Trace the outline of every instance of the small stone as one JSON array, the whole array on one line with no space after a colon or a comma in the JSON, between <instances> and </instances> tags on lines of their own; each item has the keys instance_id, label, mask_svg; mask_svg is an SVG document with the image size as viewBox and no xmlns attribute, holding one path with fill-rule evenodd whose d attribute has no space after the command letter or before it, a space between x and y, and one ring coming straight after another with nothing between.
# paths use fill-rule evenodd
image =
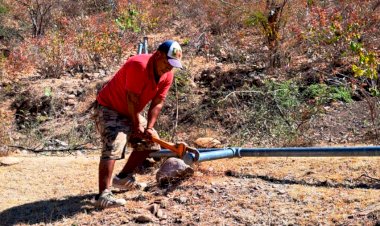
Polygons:
<instances>
[{"instance_id":1,"label":"small stone","mask_svg":"<svg viewBox=\"0 0 380 226\"><path fill-rule=\"evenodd\" d=\"M73 94L69 94L71 95L68 95L68 99L75 99L77 97Z\"/></svg>"},{"instance_id":2,"label":"small stone","mask_svg":"<svg viewBox=\"0 0 380 226\"><path fill-rule=\"evenodd\" d=\"M187 198L185 197L178 197L180 198L176 199L177 202L181 204L185 204L187 202Z\"/></svg>"},{"instance_id":3,"label":"small stone","mask_svg":"<svg viewBox=\"0 0 380 226\"><path fill-rule=\"evenodd\" d=\"M62 146L67 147L68 145L69 144L65 142L58 139L54 139L54 143L60 146Z\"/></svg>"},{"instance_id":4,"label":"small stone","mask_svg":"<svg viewBox=\"0 0 380 226\"><path fill-rule=\"evenodd\" d=\"M202 172L196 172L195 171L194 176L200 177L204 175Z\"/></svg>"},{"instance_id":5,"label":"small stone","mask_svg":"<svg viewBox=\"0 0 380 226\"><path fill-rule=\"evenodd\" d=\"M226 50L222 49L218 50L220 51L220 54L222 58L226 58L227 57L227 53Z\"/></svg>"},{"instance_id":6,"label":"small stone","mask_svg":"<svg viewBox=\"0 0 380 226\"><path fill-rule=\"evenodd\" d=\"M169 204L168 200L164 199L160 201L160 207L162 208L166 208L170 205Z\"/></svg>"},{"instance_id":7,"label":"small stone","mask_svg":"<svg viewBox=\"0 0 380 226\"><path fill-rule=\"evenodd\" d=\"M265 84L263 80L262 80L260 76L256 75L257 76L253 76L253 81L254 85L256 85L258 87L264 86Z\"/></svg>"},{"instance_id":8,"label":"small stone","mask_svg":"<svg viewBox=\"0 0 380 226\"><path fill-rule=\"evenodd\" d=\"M106 71L102 69L99 70L99 75L102 77L106 76Z\"/></svg>"},{"instance_id":9,"label":"small stone","mask_svg":"<svg viewBox=\"0 0 380 226\"><path fill-rule=\"evenodd\" d=\"M7 157L0 159L0 165L3 165L8 166L17 164L21 162L21 160L17 158L13 157Z\"/></svg>"},{"instance_id":10,"label":"small stone","mask_svg":"<svg viewBox=\"0 0 380 226\"><path fill-rule=\"evenodd\" d=\"M144 223L153 222L153 220L150 216L144 215L139 215L139 216L135 218L135 221L138 223Z\"/></svg>"},{"instance_id":11,"label":"small stone","mask_svg":"<svg viewBox=\"0 0 380 226\"><path fill-rule=\"evenodd\" d=\"M163 210L162 209L158 209L157 214L156 212L156 216L160 219L166 219L167 217L167 216Z\"/></svg>"},{"instance_id":12,"label":"small stone","mask_svg":"<svg viewBox=\"0 0 380 226\"><path fill-rule=\"evenodd\" d=\"M149 211L154 215L158 212L159 208L159 205L157 204L153 204L149 207Z\"/></svg>"},{"instance_id":13,"label":"small stone","mask_svg":"<svg viewBox=\"0 0 380 226\"><path fill-rule=\"evenodd\" d=\"M67 104L72 105L76 105L76 100L72 99L68 99L67 102Z\"/></svg>"},{"instance_id":14,"label":"small stone","mask_svg":"<svg viewBox=\"0 0 380 226\"><path fill-rule=\"evenodd\" d=\"M216 189L212 188L208 191L210 191L210 193L216 193L217 192Z\"/></svg>"},{"instance_id":15,"label":"small stone","mask_svg":"<svg viewBox=\"0 0 380 226\"><path fill-rule=\"evenodd\" d=\"M145 201L148 199L142 194L140 194L138 195L132 199L135 201Z\"/></svg>"},{"instance_id":16,"label":"small stone","mask_svg":"<svg viewBox=\"0 0 380 226\"><path fill-rule=\"evenodd\" d=\"M145 191L147 190L148 186L148 184L143 182L142 182L138 184L140 190Z\"/></svg>"}]
</instances>

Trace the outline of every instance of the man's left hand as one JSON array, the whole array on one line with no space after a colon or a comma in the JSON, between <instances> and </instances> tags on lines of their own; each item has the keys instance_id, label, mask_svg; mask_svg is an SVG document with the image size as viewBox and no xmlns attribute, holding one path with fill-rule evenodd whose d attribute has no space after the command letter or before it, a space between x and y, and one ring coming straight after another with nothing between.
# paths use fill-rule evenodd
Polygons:
<instances>
[{"instance_id":1,"label":"man's left hand","mask_svg":"<svg viewBox=\"0 0 380 226\"><path fill-rule=\"evenodd\" d=\"M157 132L154 128L146 128L144 132L145 135L150 138L155 137L155 138L159 138L159 136Z\"/></svg>"}]
</instances>

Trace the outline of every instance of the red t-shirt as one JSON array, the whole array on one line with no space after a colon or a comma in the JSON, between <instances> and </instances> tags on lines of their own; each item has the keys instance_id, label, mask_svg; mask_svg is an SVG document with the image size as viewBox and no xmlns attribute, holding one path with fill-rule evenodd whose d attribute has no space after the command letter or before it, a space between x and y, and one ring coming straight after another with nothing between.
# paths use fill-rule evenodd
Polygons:
<instances>
[{"instance_id":1,"label":"red t-shirt","mask_svg":"<svg viewBox=\"0 0 380 226\"><path fill-rule=\"evenodd\" d=\"M167 72L160 77L158 84L156 82L154 78L152 61L148 61L153 54L141 54L129 58L119 71L115 75L103 88L99 93L97 97L98 103L102 105L118 112L124 115L128 115L128 105L126 92L128 91L140 95L139 104L136 110L137 112L141 112L148 103L155 97L157 97L164 100L173 81L173 72Z\"/></svg>"}]
</instances>

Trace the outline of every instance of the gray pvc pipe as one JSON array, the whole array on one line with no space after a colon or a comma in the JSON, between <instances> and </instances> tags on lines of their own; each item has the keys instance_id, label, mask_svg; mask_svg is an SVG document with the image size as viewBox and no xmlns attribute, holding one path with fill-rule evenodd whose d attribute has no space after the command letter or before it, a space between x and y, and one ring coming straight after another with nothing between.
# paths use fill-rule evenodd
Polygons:
<instances>
[{"instance_id":1,"label":"gray pvc pipe","mask_svg":"<svg viewBox=\"0 0 380 226\"><path fill-rule=\"evenodd\" d=\"M201 162L214 160L226 158L241 157L358 157L362 156L363 157L380 156L380 146L362 146L360 147L296 147L274 148L244 148L234 147L226 148L220 149L222 148L197 149L200 153L199 160L196 162ZM149 156L154 157L175 157L176 155L170 151L164 149L159 152L153 153ZM187 164L192 164L195 162L193 154L187 153L183 158Z\"/></svg>"},{"instance_id":2,"label":"gray pvc pipe","mask_svg":"<svg viewBox=\"0 0 380 226\"><path fill-rule=\"evenodd\" d=\"M143 40L143 44L144 48L142 49L144 49L144 53L147 54L148 54L148 37L144 37Z\"/></svg>"},{"instance_id":3,"label":"gray pvc pipe","mask_svg":"<svg viewBox=\"0 0 380 226\"><path fill-rule=\"evenodd\" d=\"M137 55L142 54L143 48L143 43L139 42L141 43L138 43L137 54L139 54Z\"/></svg>"}]
</instances>

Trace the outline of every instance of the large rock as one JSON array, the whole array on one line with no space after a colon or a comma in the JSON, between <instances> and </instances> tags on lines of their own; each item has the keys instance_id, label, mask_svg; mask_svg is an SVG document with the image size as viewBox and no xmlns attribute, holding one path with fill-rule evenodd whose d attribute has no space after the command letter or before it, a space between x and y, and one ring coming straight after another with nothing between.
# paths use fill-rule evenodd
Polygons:
<instances>
[{"instance_id":1,"label":"large rock","mask_svg":"<svg viewBox=\"0 0 380 226\"><path fill-rule=\"evenodd\" d=\"M195 144L199 146L200 147L206 148L210 148L219 147L221 144L222 143L218 140L214 138L210 137L203 137L201 138L197 138L199 139L195 140Z\"/></svg>"},{"instance_id":2,"label":"large rock","mask_svg":"<svg viewBox=\"0 0 380 226\"><path fill-rule=\"evenodd\" d=\"M156 175L156 179L159 185L165 185L171 183L175 183L181 180L193 175L194 174L194 170L182 160L177 158L169 158L162 164Z\"/></svg>"}]
</instances>

